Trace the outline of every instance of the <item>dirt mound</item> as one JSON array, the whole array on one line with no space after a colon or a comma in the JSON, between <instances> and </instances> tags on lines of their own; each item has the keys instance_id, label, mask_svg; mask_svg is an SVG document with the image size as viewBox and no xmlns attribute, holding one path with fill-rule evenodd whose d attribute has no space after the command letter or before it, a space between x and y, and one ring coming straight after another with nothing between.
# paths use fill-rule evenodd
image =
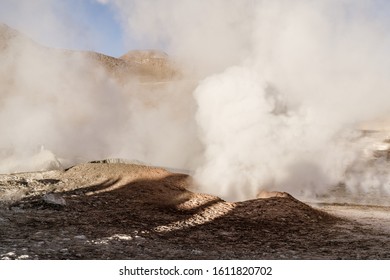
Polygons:
<instances>
[{"instance_id":1,"label":"dirt mound","mask_svg":"<svg viewBox=\"0 0 390 280\"><path fill-rule=\"evenodd\" d=\"M4 259L16 258L39 259L150 259L245 258L281 258L280 253L290 250L288 256L302 258L306 256L301 243L304 238L308 242L313 239L318 241L309 246L316 248L323 245L322 240L324 232L330 234L328 229L339 223L340 219L315 209L289 196L258 199L234 203L224 201L218 197L191 191L192 181L190 176L171 172L164 169L142 165L121 163L112 163L102 162L81 164L62 171L24 173L0 176L0 197L4 200L6 191L13 190L14 194L13 200L5 201L0 209L0 256Z\"/></svg>"},{"instance_id":2,"label":"dirt mound","mask_svg":"<svg viewBox=\"0 0 390 280\"><path fill-rule=\"evenodd\" d=\"M262 198L264 199L274 197L279 197L289 198L293 197L289 194L285 192L271 191L266 191L264 190L259 193L258 192L257 198Z\"/></svg>"},{"instance_id":3,"label":"dirt mound","mask_svg":"<svg viewBox=\"0 0 390 280\"><path fill-rule=\"evenodd\" d=\"M383 234L315 209L285 193L271 192L261 198L233 203L225 201L215 196L197 193L192 190L192 181L190 176L144 165L123 163L108 160L78 165L62 171L41 172L0 175L0 196L3 202L0 212L0 258L7 259L258 259L329 258L387 258L382 246L375 246L384 238Z\"/></svg>"},{"instance_id":4,"label":"dirt mound","mask_svg":"<svg viewBox=\"0 0 390 280\"><path fill-rule=\"evenodd\" d=\"M248 219L252 221L279 220L287 222L293 220L302 223L318 222L322 220L331 219L326 213L319 211L299 201L287 193L273 192L262 193L262 197L257 199L233 203L227 202L217 197L205 194L201 194L190 191L192 188L190 176L184 174L172 173L164 169L144 165L121 163L110 163L110 161L97 162L81 164L67 169L63 172L44 179L44 182L67 182L62 187L54 191L61 194L69 200L74 193L91 196L104 193L115 195L119 194L119 198L131 197L136 199L137 203L152 203L158 206L168 206L172 209L192 213L197 206L212 202L219 207L205 208L203 214L204 222L208 222L209 218L213 219L215 211L223 212L227 209L232 211L232 217L239 219Z\"/></svg>"}]
</instances>

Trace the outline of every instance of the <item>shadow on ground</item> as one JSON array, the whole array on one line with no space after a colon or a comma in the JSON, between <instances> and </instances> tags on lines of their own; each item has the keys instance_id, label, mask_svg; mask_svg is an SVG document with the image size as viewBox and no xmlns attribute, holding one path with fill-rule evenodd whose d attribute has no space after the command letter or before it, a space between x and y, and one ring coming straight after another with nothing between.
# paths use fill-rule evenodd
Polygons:
<instances>
[{"instance_id":1,"label":"shadow on ground","mask_svg":"<svg viewBox=\"0 0 390 280\"><path fill-rule=\"evenodd\" d=\"M126 177L128 174L109 176L97 183L75 186L71 189L55 192L56 196L66 201L66 206L44 201L42 194L28 197L10 206L10 210L2 211L2 218L6 226L0 228L0 255L7 258L55 259L285 259L390 258L389 236L381 233L375 233L356 224L330 215L315 209L291 197L273 197L265 199L257 199L235 203L226 202L215 196L195 193L188 190L191 186L191 178L187 175L166 172L148 179L144 176ZM52 178L43 182L49 184L60 179Z\"/></svg>"}]
</instances>

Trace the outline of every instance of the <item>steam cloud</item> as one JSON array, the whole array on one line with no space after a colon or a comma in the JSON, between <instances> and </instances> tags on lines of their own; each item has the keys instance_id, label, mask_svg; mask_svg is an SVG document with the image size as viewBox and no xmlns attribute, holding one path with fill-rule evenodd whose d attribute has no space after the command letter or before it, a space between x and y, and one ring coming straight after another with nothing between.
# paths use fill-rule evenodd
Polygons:
<instances>
[{"instance_id":1,"label":"steam cloud","mask_svg":"<svg viewBox=\"0 0 390 280\"><path fill-rule=\"evenodd\" d=\"M117 11L130 38L143 48L163 48L171 54L184 70L185 80L153 90L141 88L136 83L123 86L108 78L103 71L93 67L80 56L74 55L69 60L56 53L47 60L48 52L41 52L23 43L23 51L18 52L16 47L1 56L1 73L0 126L3 136L0 141L3 163L0 167L3 172L15 171L10 162L27 163L27 159L40 154L37 150L41 145L55 157L77 162L78 158L115 157L135 158L153 164L194 170L195 180L202 190L235 200L252 197L261 189L281 189L297 194L321 194L342 181L350 190L377 188L388 193L390 179L387 173L363 164L363 147L367 146L366 140L357 129L365 121L387 116L390 108L388 77L390 73L388 50L390 45L388 19L380 12L390 8L384 1L308 1L304 0L288 1L214 0L210 1L162 0L125 1L107 0L97 2L110 6Z\"/></svg>"}]
</instances>

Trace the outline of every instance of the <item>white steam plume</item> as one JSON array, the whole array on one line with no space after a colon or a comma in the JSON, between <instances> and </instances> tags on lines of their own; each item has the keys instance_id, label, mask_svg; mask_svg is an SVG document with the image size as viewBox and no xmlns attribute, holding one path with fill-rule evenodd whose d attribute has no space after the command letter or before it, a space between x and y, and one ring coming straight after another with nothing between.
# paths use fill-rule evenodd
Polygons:
<instances>
[{"instance_id":1,"label":"white steam plume","mask_svg":"<svg viewBox=\"0 0 390 280\"><path fill-rule=\"evenodd\" d=\"M136 77L128 76L126 81L119 82L106 73L103 67L83 52L70 52L45 48L1 24L0 52L0 173L41 170L68 166L75 163L111 157L139 160L151 164L189 169L199 149L199 142L195 136L196 130L194 118L195 106L188 83L181 82L156 84L139 81ZM46 27L41 31L41 22L31 21L29 28L36 38L51 38L54 45L59 42L55 38L63 36L63 40L72 42L75 37L79 40L88 40L88 36L82 36L84 30L59 19L59 11L63 17L71 11L57 9L61 1L41 1L32 4L28 1L21 1L16 4L9 0L9 14L20 19L21 26L28 21L29 11L40 10ZM176 91L171 93L174 86ZM56 32L56 36L50 36Z\"/></svg>"},{"instance_id":2,"label":"white steam plume","mask_svg":"<svg viewBox=\"0 0 390 280\"><path fill-rule=\"evenodd\" d=\"M81 54L65 54L59 51L51 51L37 46L31 42L22 38L15 38L10 41L7 49L0 54L1 91L0 102L0 125L2 133L0 144L2 155L1 168L3 172L31 170L23 165L31 156L47 149L53 152L59 157L73 161L78 157L86 159L107 155L109 151L110 136L114 131L118 119L123 119L125 114L121 109L122 99L115 85L108 82L99 68L93 67Z\"/></svg>"},{"instance_id":3,"label":"white steam plume","mask_svg":"<svg viewBox=\"0 0 390 280\"><path fill-rule=\"evenodd\" d=\"M193 93L198 107L196 118L204 150L202 163L198 166L195 177L202 188L231 199L253 197L260 188L274 188L288 190L294 193L320 193L341 182L349 182L351 166L360 160L362 147L359 135L355 130L361 122L386 115L390 112L389 85L390 63L388 54L390 25L385 15L390 8L384 1L310 1L306 0L288 1L130 1L111 0L110 3L121 11L126 29L145 44L162 44L200 77L206 77Z\"/></svg>"},{"instance_id":4,"label":"white steam plume","mask_svg":"<svg viewBox=\"0 0 390 280\"><path fill-rule=\"evenodd\" d=\"M54 166L65 157L70 163L104 157L134 158L152 164L195 169L195 178L202 190L236 200L255 196L260 189L282 189L297 194L321 194L340 182L345 182L350 190L378 188L387 193L390 180L387 173L361 162L363 146L367 144L356 129L364 121L387 115L390 110L388 77L390 73L389 48L389 24L386 14L390 7L385 1L311 1L307 0L287 1L218 0L202 1L178 0L149 0L135 1L105 0L100 2L117 10L132 42L137 39L138 46L146 48L163 48L175 57L184 70L185 80L161 85L143 85L136 81L120 84L106 75L104 71L80 54L64 55L59 52L44 50L24 41L12 40L13 46L1 54L0 128L3 134L0 144L2 162L0 168L4 172L33 169L31 161L46 155ZM66 25L58 22L51 5L58 1L41 1L49 27L51 20L59 33L65 35ZM82 34L75 25L69 25L73 34ZM192 83L199 81L194 91Z\"/></svg>"},{"instance_id":5,"label":"white steam plume","mask_svg":"<svg viewBox=\"0 0 390 280\"><path fill-rule=\"evenodd\" d=\"M111 157L134 159L157 165L173 167L189 168L191 155L199 145L194 135L196 130L194 120L188 117L194 115L195 108L190 95L181 95L180 89L184 91L187 86L179 82L174 83L176 94L171 92L172 85L168 84L156 85L138 82L136 78L123 85L109 76L102 67L92 61L83 53L74 53L45 49L24 38L17 37L10 40L7 48L0 53L0 127L2 134L0 141L0 150L1 154L0 171L5 172L27 171L58 167L60 162L64 167L74 163Z\"/></svg>"}]
</instances>

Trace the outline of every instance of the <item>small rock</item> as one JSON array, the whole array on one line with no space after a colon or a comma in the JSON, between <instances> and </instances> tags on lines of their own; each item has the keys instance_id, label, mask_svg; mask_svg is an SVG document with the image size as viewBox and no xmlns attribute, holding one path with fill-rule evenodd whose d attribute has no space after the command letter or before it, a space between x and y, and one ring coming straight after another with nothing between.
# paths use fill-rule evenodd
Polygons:
<instances>
[{"instance_id":1,"label":"small rock","mask_svg":"<svg viewBox=\"0 0 390 280\"><path fill-rule=\"evenodd\" d=\"M84 240L88 238L84 235L78 235L73 238L77 239Z\"/></svg>"},{"instance_id":2,"label":"small rock","mask_svg":"<svg viewBox=\"0 0 390 280\"><path fill-rule=\"evenodd\" d=\"M66 205L66 201L65 200L61 195L53 193L48 193L50 194L45 194L43 197L43 201L46 203L50 204L55 205L65 206Z\"/></svg>"},{"instance_id":3,"label":"small rock","mask_svg":"<svg viewBox=\"0 0 390 280\"><path fill-rule=\"evenodd\" d=\"M203 253L203 251L194 249L194 250L191 251L191 253L195 255L199 255Z\"/></svg>"},{"instance_id":4,"label":"small rock","mask_svg":"<svg viewBox=\"0 0 390 280\"><path fill-rule=\"evenodd\" d=\"M121 234L117 234L113 235L110 239L115 239L129 241L133 239L133 237L129 235Z\"/></svg>"},{"instance_id":5,"label":"small rock","mask_svg":"<svg viewBox=\"0 0 390 280\"><path fill-rule=\"evenodd\" d=\"M9 209L17 213L21 213L26 212L24 210L19 207L12 207Z\"/></svg>"},{"instance_id":6,"label":"small rock","mask_svg":"<svg viewBox=\"0 0 390 280\"><path fill-rule=\"evenodd\" d=\"M28 255L22 255L18 257L18 259L23 260L29 259L31 257Z\"/></svg>"}]
</instances>

